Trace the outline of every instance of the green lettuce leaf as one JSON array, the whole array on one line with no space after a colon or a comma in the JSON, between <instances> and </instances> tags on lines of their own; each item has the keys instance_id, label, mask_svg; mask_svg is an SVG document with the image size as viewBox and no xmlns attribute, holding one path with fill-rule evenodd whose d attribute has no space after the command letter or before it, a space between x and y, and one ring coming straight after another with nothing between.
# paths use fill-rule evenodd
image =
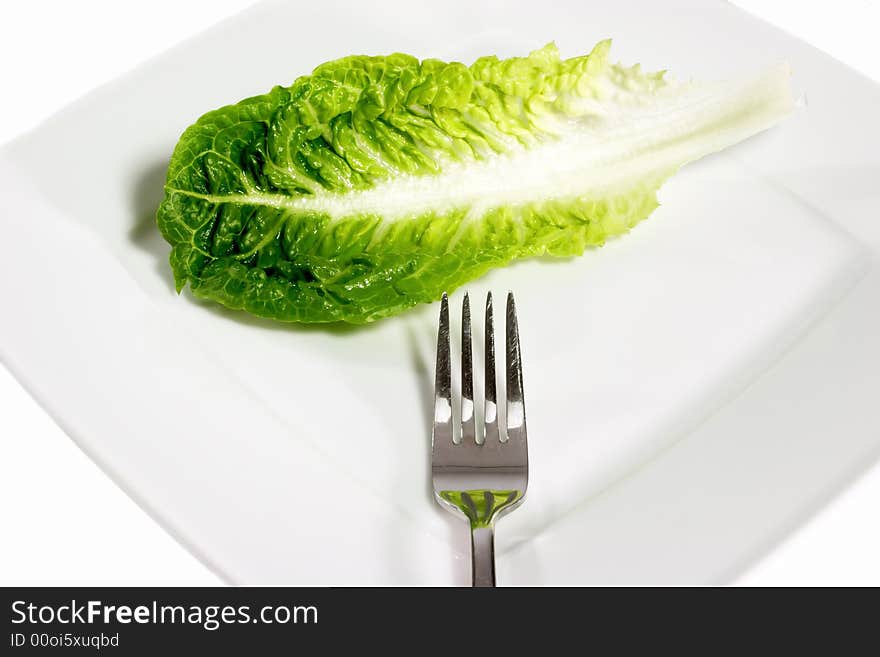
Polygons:
<instances>
[{"instance_id":1,"label":"green lettuce leaf","mask_svg":"<svg viewBox=\"0 0 880 657\"><path fill-rule=\"evenodd\" d=\"M493 268L530 255L573 256L627 231L654 211L658 187L682 165L766 129L792 110L788 67L780 66L753 77L717 84L677 83L662 75L609 63L610 41L602 41L587 55L562 60L553 43L522 58L483 57L470 66L398 54L382 57L352 56L324 64L292 84L205 114L183 134L171 158L157 225L172 247L170 262L179 292L188 282L194 295L258 315L283 321L364 323L428 302Z\"/></svg>"}]
</instances>

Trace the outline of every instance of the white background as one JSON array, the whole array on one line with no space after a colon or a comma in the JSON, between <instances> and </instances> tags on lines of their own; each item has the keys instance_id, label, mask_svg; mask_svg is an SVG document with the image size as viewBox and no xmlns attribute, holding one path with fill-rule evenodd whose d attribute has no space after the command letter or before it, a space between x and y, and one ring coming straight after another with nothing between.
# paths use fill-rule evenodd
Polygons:
<instances>
[{"instance_id":1,"label":"white background","mask_svg":"<svg viewBox=\"0 0 880 657\"><path fill-rule=\"evenodd\" d=\"M126 496L74 445L20 386L4 366L0 371L0 585L211 585L220 581L183 549ZM77 97L251 3L246 0L152 0L148 3L123 3L104 0L35 0L4 4L0 12L0 79L4 88L0 108L0 144L30 129ZM880 525L877 520L880 503L880 467L875 467L775 551L745 574L738 583L753 585L880 585ZM875 80L880 82L880 42L875 34L880 21L880 5L869 0L797 2L793 0L738 0L734 3L814 45Z\"/></svg>"}]
</instances>

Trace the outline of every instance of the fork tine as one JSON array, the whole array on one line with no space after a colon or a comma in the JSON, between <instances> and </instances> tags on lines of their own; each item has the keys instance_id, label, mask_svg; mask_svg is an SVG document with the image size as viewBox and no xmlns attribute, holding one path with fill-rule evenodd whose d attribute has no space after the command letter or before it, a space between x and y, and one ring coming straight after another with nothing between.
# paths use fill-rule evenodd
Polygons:
<instances>
[{"instance_id":1,"label":"fork tine","mask_svg":"<svg viewBox=\"0 0 880 657\"><path fill-rule=\"evenodd\" d=\"M434 450L453 443L452 419L451 380L451 367L448 298L445 291L442 296L438 336L435 378L435 401L432 441Z\"/></svg>"},{"instance_id":2,"label":"fork tine","mask_svg":"<svg viewBox=\"0 0 880 657\"><path fill-rule=\"evenodd\" d=\"M510 291L507 298L506 329L506 376L507 374L506 401L507 433L509 441L526 439L526 421L523 386L520 343L514 296Z\"/></svg>"},{"instance_id":3,"label":"fork tine","mask_svg":"<svg viewBox=\"0 0 880 657\"><path fill-rule=\"evenodd\" d=\"M462 311L462 364L461 379L462 383L461 392L462 396L461 403L461 428L462 442L476 440L475 428L472 355L472 341L469 296L466 292L464 296Z\"/></svg>"},{"instance_id":4,"label":"fork tine","mask_svg":"<svg viewBox=\"0 0 880 657\"><path fill-rule=\"evenodd\" d=\"M496 378L493 307L492 295L490 291L487 296L485 322L485 359L484 363L485 391L484 419L485 429L485 435L484 442L500 440L497 413Z\"/></svg>"}]
</instances>

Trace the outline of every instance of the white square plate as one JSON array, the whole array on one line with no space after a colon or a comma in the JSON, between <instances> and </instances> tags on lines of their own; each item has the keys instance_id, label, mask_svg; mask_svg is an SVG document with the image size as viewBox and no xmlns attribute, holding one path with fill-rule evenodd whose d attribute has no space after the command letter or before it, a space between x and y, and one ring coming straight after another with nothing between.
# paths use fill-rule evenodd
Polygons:
<instances>
[{"instance_id":1,"label":"white square plate","mask_svg":"<svg viewBox=\"0 0 880 657\"><path fill-rule=\"evenodd\" d=\"M528 502L499 526L499 577L503 583L724 582L875 455L879 414L869 392L880 390L880 277L877 272L880 153L880 89L815 51L723 3L632 1L594 5L497 7L453 2L442 5L384 2L384 11L328 2L314 8L264 2L83 99L0 153L7 252L0 264L0 287L6 306L0 332L2 358L79 444L170 531L228 580L239 583L350 584L465 583L468 562L466 529L432 503L429 490L429 408L437 307L424 307L363 329L341 331L273 324L176 296L153 214L161 198L165 164L181 131L205 110L290 82L322 61L354 52L402 52L468 61L481 54L518 55L554 39L566 56L583 52L603 37L614 36L616 58L703 79L722 78L788 59L807 101L787 123L736 148L689 166L663 187L661 209L629 235L568 262L531 261L493 272L469 287L474 298L515 289L520 313L530 431L531 480Z\"/></svg>"}]
</instances>

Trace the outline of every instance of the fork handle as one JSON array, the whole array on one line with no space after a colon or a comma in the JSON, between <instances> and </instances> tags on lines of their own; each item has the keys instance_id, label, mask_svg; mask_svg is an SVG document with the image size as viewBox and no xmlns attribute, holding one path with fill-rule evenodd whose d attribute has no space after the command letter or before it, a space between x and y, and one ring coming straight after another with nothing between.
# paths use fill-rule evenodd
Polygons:
<instances>
[{"instance_id":1,"label":"fork handle","mask_svg":"<svg viewBox=\"0 0 880 657\"><path fill-rule=\"evenodd\" d=\"M494 527L490 524L486 526L471 526L472 548L472 587L496 587L495 568L494 539Z\"/></svg>"}]
</instances>

